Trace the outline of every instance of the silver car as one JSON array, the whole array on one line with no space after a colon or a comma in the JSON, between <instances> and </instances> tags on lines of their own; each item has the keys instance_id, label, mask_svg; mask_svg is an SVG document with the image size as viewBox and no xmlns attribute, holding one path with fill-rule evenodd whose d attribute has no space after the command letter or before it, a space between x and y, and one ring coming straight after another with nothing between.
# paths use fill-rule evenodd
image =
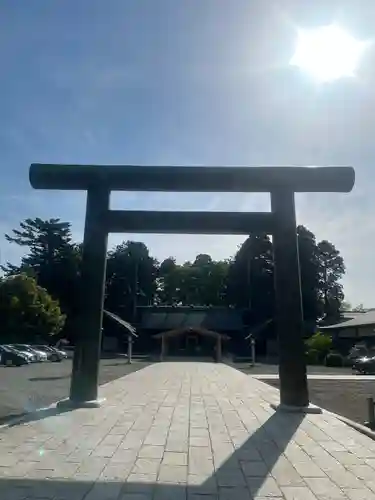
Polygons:
<instances>
[{"instance_id":1,"label":"silver car","mask_svg":"<svg viewBox=\"0 0 375 500\"><path fill-rule=\"evenodd\" d=\"M13 345L5 345L5 347L11 350L20 354L21 355L26 357L29 361L30 362L37 362L38 360L38 358L36 354L24 349L15 347L15 345L11 344Z\"/></svg>"},{"instance_id":2,"label":"silver car","mask_svg":"<svg viewBox=\"0 0 375 500\"><path fill-rule=\"evenodd\" d=\"M32 347L32 346L24 344L14 344L14 347L19 350L28 352L36 356L38 362L39 361L47 361L48 357L46 353Z\"/></svg>"}]
</instances>

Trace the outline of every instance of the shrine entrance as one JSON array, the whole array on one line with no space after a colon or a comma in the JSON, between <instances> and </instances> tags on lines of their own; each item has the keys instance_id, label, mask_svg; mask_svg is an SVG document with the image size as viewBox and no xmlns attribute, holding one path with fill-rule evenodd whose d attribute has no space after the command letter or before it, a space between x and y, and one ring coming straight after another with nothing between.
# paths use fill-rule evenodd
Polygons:
<instances>
[{"instance_id":1,"label":"shrine entrance","mask_svg":"<svg viewBox=\"0 0 375 500\"><path fill-rule=\"evenodd\" d=\"M32 186L37 189L82 190L87 192L87 200L82 259L79 323L76 328L79 333L75 348L70 393L70 397L66 404L74 407L98 405L98 381L106 268L108 232L188 234L211 234L248 235L255 231L273 235L275 294L276 301L275 318L279 347L280 409L296 411L310 411L307 381L304 339L304 327L296 227L295 192L350 192L354 186L355 175L352 167L195 167L127 166L97 166L32 164L30 168L30 181ZM269 192L271 196L271 212L256 213L234 212L213 212L123 211L110 209L110 191L229 192L234 193Z\"/></svg>"},{"instance_id":2,"label":"shrine entrance","mask_svg":"<svg viewBox=\"0 0 375 500\"><path fill-rule=\"evenodd\" d=\"M202 328L181 328L156 334L153 338L161 341L160 354L160 360L162 361L169 357L177 356L196 357L204 357L215 360L217 362L222 362L223 342L228 341L230 337L220 333Z\"/></svg>"}]
</instances>

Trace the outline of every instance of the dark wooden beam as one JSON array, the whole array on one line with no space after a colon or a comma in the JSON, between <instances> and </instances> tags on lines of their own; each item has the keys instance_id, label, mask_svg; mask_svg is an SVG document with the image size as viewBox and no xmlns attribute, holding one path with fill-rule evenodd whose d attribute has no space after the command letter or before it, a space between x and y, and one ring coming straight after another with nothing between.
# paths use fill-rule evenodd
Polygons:
<instances>
[{"instance_id":1,"label":"dark wooden beam","mask_svg":"<svg viewBox=\"0 0 375 500\"><path fill-rule=\"evenodd\" d=\"M272 234L274 228L273 224L274 216L270 213L219 212L178 212L158 211L154 212L142 211L120 211L115 210L107 212L106 221L106 227L109 233L155 233L178 234L226 234L247 235L251 232L264 232L268 234Z\"/></svg>"},{"instance_id":2,"label":"dark wooden beam","mask_svg":"<svg viewBox=\"0 0 375 500\"><path fill-rule=\"evenodd\" d=\"M32 164L29 173L31 185L37 189L86 190L90 187L97 184L104 185L110 190L127 191L163 191L186 192L269 192L283 187L295 192L350 192L353 187L355 178L354 169L350 167L197 167L153 166L120 166Z\"/></svg>"},{"instance_id":3,"label":"dark wooden beam","mask_svg":"<svg viewBox=\"0 0 375 500\"><path fill-rule=\"evenodd\" d=\"M280 402L283 408L294 407L306 408L309 404L309 399L307 381L304 336L304 325L298 247L296 230L295 197L293 191L283 189L271 194L271 209L277 223L273 235L274 270L276 308L276 325L279 347Z\"/></svg>"}]
</instances>

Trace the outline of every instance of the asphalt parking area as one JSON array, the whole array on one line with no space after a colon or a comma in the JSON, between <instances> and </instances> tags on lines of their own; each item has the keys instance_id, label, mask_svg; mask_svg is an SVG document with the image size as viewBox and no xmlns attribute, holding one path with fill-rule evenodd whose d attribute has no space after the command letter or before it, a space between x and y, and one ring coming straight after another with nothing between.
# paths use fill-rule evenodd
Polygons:
<instances>
[{"instance_id":1,"label":"asphalt parking area","mask_svg":"<svg viewBox=\"0 0 375 500\"><path fill-rule=\"evenodd\" d=\"M69 395L72 361L68 359L58 363L47 362L30 364L20 367L8 367L0 366L0 425L12 418L37 409L48 406L53 403L65 398ZM151 362L134 360L129 366L124 358L116 358L112 359L101 359L99 381L101 385L148 366Z\"/></svg>"}]
</instances>

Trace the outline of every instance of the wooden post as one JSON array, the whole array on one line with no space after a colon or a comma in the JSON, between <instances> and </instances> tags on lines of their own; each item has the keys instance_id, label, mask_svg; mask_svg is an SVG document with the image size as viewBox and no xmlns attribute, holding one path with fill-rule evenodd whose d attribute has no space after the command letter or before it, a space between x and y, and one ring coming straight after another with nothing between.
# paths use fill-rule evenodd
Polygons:
<instances>
[{"instance_id":1,"label":"wooden post","mask_svg":"<svg viewBox=\"0 0 375 500\"><path fill-rule=\"evenodd\" d=\"M221 337L219 334L217 338L216 349L216 356L217 362L221 362L222 358L222 350Z\"/></svg>"},{"instance_id":2,"label":"wooden post","mask_svg":"<svg viewBox=\"0 0 375 500\"><path fill-rule=\"evenodd\" d=\"M252 366L255 366L255 339L253 338L251 338L251 352L252 362Z\"/></svg>"},{"instance_id":3,"label":"wooden post","mask_svg":"<svg viewBox=\"0 0 375 500\"><path fill-rule=\"evenodd\" d=\"M128 350L127 357L128 355L127 363L130 364L131 364L132 360L132 335L130 334L128 334Z\"/></svg>"},{"instance_id":4,"label":"wooden post","mask_svg":"<svg viewBox=\"0 0 375 500\"><path fill-rule=\"evenodd\" d=\"M164 335L162 335L161 340L161 348L160 361L163 361L165 356L165 339Z\"/></svg>"},{"instance_id":5,"label":"wooden post","mask_svg":"<svg viewBox=\"0 0 375 500\"><path fill-rule=\"evenodd\" d=\"M77 406L92 406L99 405L98 396L98 382L101 344L102 322L106 266L107 242L107 231L105 219L109 206L110 193L107 188L98 185L90 188L87 193L87 200L82 259L81 286L80 298L81 302L80 315L77 322L77 340L74 353L73 366L70 393L70 398L65 404Z\"/></svg>"},{"instance_id":6,"label":"wooden post","mask_svg":"<svg viewBox=\"0 0 375 500\"><path fill-rule=\"evenodd\" d=\"M271 204L272 212L275 218L275 227L273 239L275 274L276 324L278 336L279 352L280 404L280 408L306 408L309 404L309 400L306 371L305 350L303 335L304 328L302 302L296 223L294 193L287 189L280 189L271 193Z\"/></svg>"}]
</instances>

